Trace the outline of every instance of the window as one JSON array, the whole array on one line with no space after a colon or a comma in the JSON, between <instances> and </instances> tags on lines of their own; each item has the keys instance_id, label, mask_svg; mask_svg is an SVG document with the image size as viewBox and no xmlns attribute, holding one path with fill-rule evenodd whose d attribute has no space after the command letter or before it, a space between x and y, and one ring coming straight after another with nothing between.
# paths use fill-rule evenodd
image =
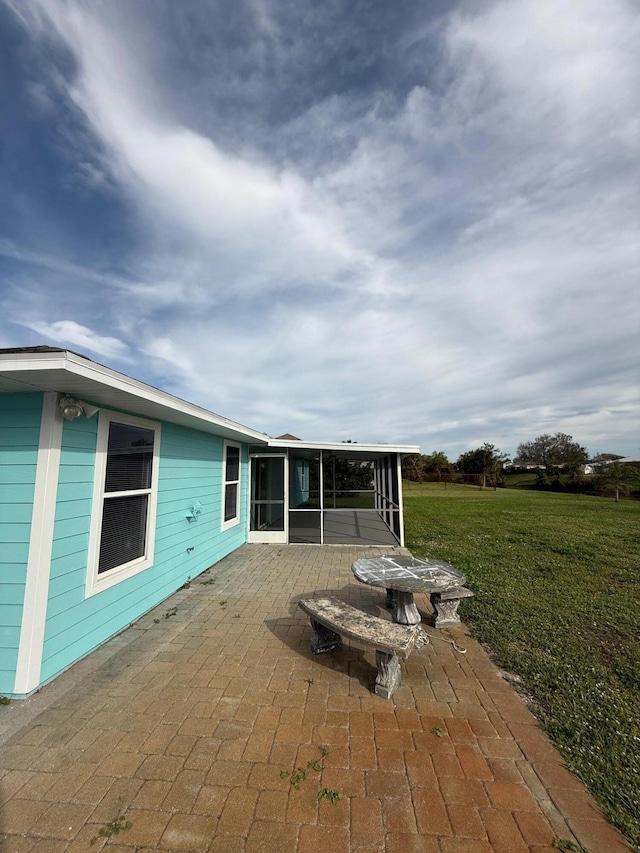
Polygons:
<instances>
[{"instance_id":1,"label":"window","mask_svg":"<svg viewBox=\"0 0 640 853\"><path fill-rule=\"evenodd\" d=\"M127 416L101 412L98 430L92 523L89 552L87 594L98 592L152 565L155 535L160 425Z\"/></svg>"},{"instance_id":2,"label":"window","mask_svg":"<svg viewBox=\"0 0 640 853\"><path fill-rule=\"evenodd\" d=\"M240 512L240 445L225 442L224 449L224 500L222 529L224 530L238 523Z\"/></svg>"}]
</instances>

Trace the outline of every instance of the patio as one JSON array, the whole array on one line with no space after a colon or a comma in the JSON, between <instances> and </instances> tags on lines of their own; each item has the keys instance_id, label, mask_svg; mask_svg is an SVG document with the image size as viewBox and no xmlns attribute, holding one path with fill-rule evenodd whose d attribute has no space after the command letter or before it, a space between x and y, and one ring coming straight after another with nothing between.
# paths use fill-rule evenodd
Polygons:
<instances>
[{"instance_id":1,"label":"patio","mask_svg":"<svg viewBox=\"0 0 640 853\"><path fill-rule=\"evenodd\" d=\"M390 702L371 693L376 670L372 654L347 647L328 656L310 656L308 619L296 607L297 600L323 591L338 595L356 606L383 614L384 591L356 584L349 567L358 558L403 550L390 547L276 545L246 544L29 699L0 708L0 828L3 853L83 853L104 848L122 853L201 851L205 853L338 853L376 851L459 853L553 851L553 839L569 839L592 853L615 853L632 849L605 820L585 788L569 773L521 700L463 628L439 632L429 625L431 608L426 598L415 596L429 634L454 639L469 650L463 656L438 639L413 654L403 668L402 684ZM307 773L294 787L290 782L299 767Z\"/></svg>"}]
</instances>

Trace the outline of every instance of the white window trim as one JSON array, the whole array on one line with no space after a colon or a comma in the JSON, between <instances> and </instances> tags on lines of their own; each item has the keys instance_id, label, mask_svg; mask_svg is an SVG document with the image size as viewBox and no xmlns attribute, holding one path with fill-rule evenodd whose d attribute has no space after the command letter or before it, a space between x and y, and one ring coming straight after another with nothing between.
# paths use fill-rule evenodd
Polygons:
<instances>
[{"instance_id":1,"label":"white window trim","mask_svg":"<svg viewBox=\"0 0 640 853\"><path fill-rule=\"evenodd\" d=\"M41 678L41 669L49 588L63 428L64 423L58 403L59 397L56 392L44 392L32 514L30 544L28 558L23 612L14 689L15 694L27 694L39 687Z\"/></svg>"},{"instance_id":2,"label":"white window trim","mask_svg":"<svg viewBox=\"0 0 640 853\"><path fill-rule=\"evenodd\" d=\"M159 469L161 427L159 423L116 412L101 410L99 416L96 449L96 460L88 557L85 596L87 598L108 589L150 567L154 561L154 557ZM151 486L149 491L148 514L144 555L102 574L98 574L101 538L105 479L106 473L109 427L112 422L122 423L154 431L154 443Z\"/></svg>"},{"instance_id":3,"label":"white window trim","mask_svg":"<svg viewBox=\"0 0 640 853\"><path fill-rule=\"evenodd\" d=\"M239 524L240 520L242 469L242 445L236 442L225 440L223 449L222 472L222 477L221 530L224 531ZM227 447L236 447L239 451L239 457L238 480L227 480L226 474L227 452ZM236 512L233 518L225 522L226 485L237 484L236 499Z\"/></svg>"}]
</instances>

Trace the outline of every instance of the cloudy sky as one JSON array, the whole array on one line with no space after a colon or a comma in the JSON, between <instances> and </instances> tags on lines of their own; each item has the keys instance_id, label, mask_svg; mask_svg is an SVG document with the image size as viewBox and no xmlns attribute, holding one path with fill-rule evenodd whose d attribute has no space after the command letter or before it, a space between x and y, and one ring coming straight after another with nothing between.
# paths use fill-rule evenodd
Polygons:
<instances>
[{"instance_id":1,"label":"cloudy sky","mask_svg":"<svg viewBox=\"0 0 640 853\"><path fill-rule=\"evenodd\" d=\"M634 0L496 1L388 0L0 0L0 346L60 345L269 434L290 432L306 439L418 443L424 452L443 449L451 458L488 440L507 453L542 432L566 431L593 452L639 453L640 269L640 8Z\"/></svg>"}]
</instances>

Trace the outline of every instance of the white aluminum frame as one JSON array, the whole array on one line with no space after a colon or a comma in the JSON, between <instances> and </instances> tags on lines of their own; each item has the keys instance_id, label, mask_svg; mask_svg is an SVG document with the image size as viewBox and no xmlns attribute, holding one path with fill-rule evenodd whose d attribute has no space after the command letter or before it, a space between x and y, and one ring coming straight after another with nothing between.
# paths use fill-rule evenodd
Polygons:
<instances>
[{"instance_id":1,"label":"white aluminum frame","mask_svg":"<svg viewBox=\"0 0 640 853\"><path fill-rule=\"evenodd\" d=\"M285 544L289 542L289 517L288 513L289 495L289 462L288 453L258 453L250 453L249 464L249 507L247 525L248 529L247 538L248 543L262 543ZM253 458L284 459L283 475L284 497L283 501L284 527L282 531L277 531L251 530L251 520L253 512L251 495L252 487L252 462Z\"/></svg>"},{"instance_id":2,"label":"white aluminum frame","mask_svg":"<svg viewBox=\"0 0 640 853\"><path fill-rule=\"evenodd\" d=\"M295 454L297 447L283 447L281 453L254 452L250 454L249 482L249 515L247 523L247 541L253 543L289 543L289 515L291 511L297 512L320 513L320 544L324 544L325 534L325 512L332 512L324 506L324 457L326 450L318 447L318 471L320 508L297 509L289 507L289 476L290 454ZM254 531L250 529L252 512L251 499L252 458L284 458L284 531ZM404 547L404 525L402 501L401 454L392 452L374 461L373 477L374 481L374 508L363 512L377 512L399 544ZM398 477L398 505L392 499L393 491L392 478ZM394 520L397 516L399 535L394 531ZM395 465L393 459L394 454L396 458Z\"/></svg>"}]
</instances>

